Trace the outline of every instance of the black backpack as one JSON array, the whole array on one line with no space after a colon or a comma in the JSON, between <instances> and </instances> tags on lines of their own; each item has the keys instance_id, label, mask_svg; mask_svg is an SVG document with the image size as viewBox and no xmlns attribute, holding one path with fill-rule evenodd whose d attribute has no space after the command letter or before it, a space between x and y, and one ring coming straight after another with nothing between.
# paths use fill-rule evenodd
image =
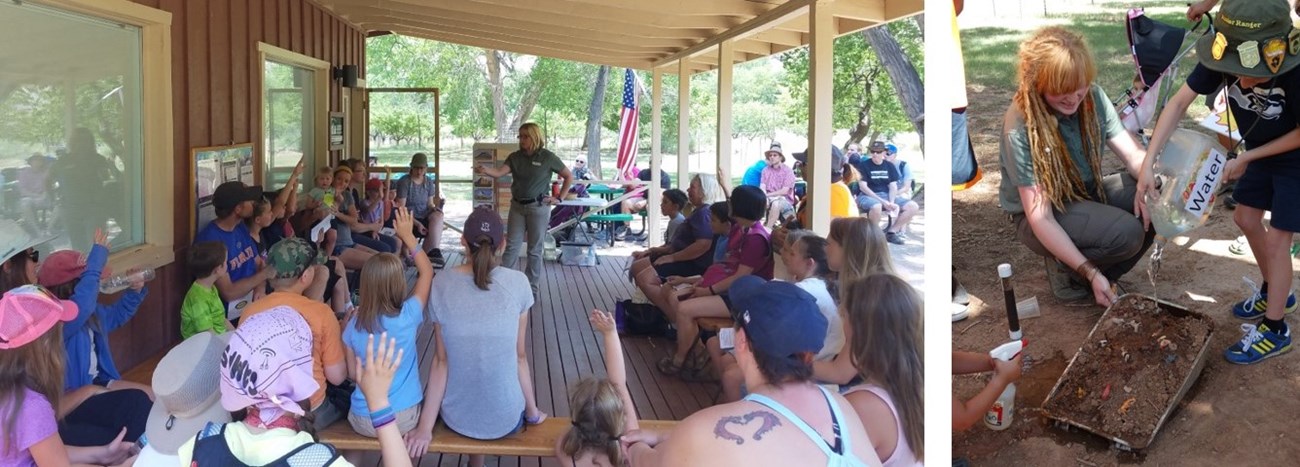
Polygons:
<instances>
[{"instance_id":1,"label":"black backpack","mask_svg":"<svg viewBox=\"0 0 1300 467\"><path fill-rule=\"evenodd\" d=\"M621 334L630 335L663 335L668 329L668 323L662 311L652 304L644 304L634 303L630 300L622 300L615 305L615 318Z\"/></svg>"}]
</instances>

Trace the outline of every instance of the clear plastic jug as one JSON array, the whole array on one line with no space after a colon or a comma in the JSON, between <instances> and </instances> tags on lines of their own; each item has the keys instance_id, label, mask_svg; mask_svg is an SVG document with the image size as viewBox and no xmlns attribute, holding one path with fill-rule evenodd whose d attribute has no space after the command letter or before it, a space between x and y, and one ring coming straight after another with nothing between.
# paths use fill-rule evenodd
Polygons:
<instances>
[{"instance_id":1,"label":"clear plastic jug","mask_svg":"<svg viewBox=\"0 0 1300 467\"><path fill-rule=\"evenodd\" d=\"M1158 235L1166 239L1182 234L1203 224L1211 212L1227 161L1227 151L1211 136L1188 129L1176 129L1160 154L1154 166L1154 174L1161 189L1147 196L1147 204L1150 211L1152 223Z\"/></svg>"},{"instance_id":2,"label":"clear plastic jug","mask_svg":"<svg viewBox=\"0 0 1300 467\"><path fill-rule=\"evenodd\" d=\"M556 240L554 236L550 234L543 234L543 259L546 261L556 261L559 256L559 252Z\"/></svg>"}]
</instances>

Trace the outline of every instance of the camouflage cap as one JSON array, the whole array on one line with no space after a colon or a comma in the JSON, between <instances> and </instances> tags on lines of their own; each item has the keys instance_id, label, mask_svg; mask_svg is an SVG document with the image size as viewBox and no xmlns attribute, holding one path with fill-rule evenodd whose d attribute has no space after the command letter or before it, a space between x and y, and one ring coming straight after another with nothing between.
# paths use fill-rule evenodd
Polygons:
<instances>
[{"instance_id":1,"label":"camouflage cap","mask_svg":"<svg viewBox=\"0 0 1300 467\"><path fill-rule=\"evenodd\" d=\"M290 237L282 240L271 247L268 252L268 263L275 273L272 277L279 279L300 277L308 267L314 264L322 264L325 257L319 254L317 249L311 243L304 239L296 237Z\"/></svg>"}]
</instances>

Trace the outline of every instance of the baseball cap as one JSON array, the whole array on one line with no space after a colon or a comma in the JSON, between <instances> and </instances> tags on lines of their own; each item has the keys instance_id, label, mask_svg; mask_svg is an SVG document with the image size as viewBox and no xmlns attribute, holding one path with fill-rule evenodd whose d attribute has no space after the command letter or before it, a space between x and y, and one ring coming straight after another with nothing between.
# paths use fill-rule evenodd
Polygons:
<instances>
[{"instance_id":1,"label":"baseball cap","mask_svg":"<svg viewBox=\"0 0 1300 467\"><path fill-rule=\"evenodd\" d=\"M202 332L192 336L171 349L159 362L153 374L152 387L155 394L155 401L148 415L145 433L148 442L158 453L168 455L176 454L179 447L192 438L208 423L225 423L231 420L230 413L217 403L221 395L220 390L222 355L228 344L229 333L219 335L211 332Z\"/></svg>"},{"instance_id":2,"label":"baseball cap","mask_svg":"<svg viewBox=\"0 0 1300 467\"><path fill-rule=\"evenodd\" d=\"M828 321L820 312L813 296L794 284L782 281L767 281L753 275L738 278L729 288L732 318L744 329L753 348L767 355L782 357L789 357L802 352L816 353L820 351L827 335Z\"/></svg>"},{"instance_id":3,"label":"baseball cap","mask_svg":"<svg viewBox=\"0 0 1300 467\"><path fill-rule=\"evenodd\" d=\"M891 155L896 154L897 152L897 148L894 144L888 143L885 146L886 152Z\"/></svg>"},{"instance_id":4,"label":"baseball cap","mask_svg":"<svg viewBox=\"0 0 1300 467\"><path fill-rule=\"evenodd\" d=\"M888 152L888 149L883 141L873 141L869 147L869 151L872 152L880 151L884 152Z\"/></svg>"},{"instance_id":5,"label":"baseball cap","mask_svg":"<svg viewBox=\"0 0 1300 467\"><path fill-rule=\"evenodd\" d=\"M1212 34L1206 33L1199 38L1196 44L1197 57L1200 63L1211 70L1236 75L1260 78L1274 77L1293 69L1300 60L1300 33L1294 28L1290 15L1290 7L1285 0L1225 0L1212 21Z\"/></svg>"},{"instance_id":6,"label":"baseball cap","mask_svg":"<svg viewBox=\"0 0 1300 467\"><path fill-rule=\"evenodd\" d=\"M233 209L241 203L248 201L255 201L261 198L262 194L262 187L252 186L247 186L237 180L223 183L216 188L212 197L212 204L215 209L222 210Z\"/></svg>"},{"instance_id":7,"label":"baseball cap","mask_svg":"<svg viewBox=\"0 0 1300 467\"><path fill-rule=\"evenodd\" d=\"M37 285L24 285L6 292L0 298L0 349L14 349L32 342L47 332L58 323L71 321L77 318L79 310L77 305L71 301L58 299L46 289Z\"/></svg>"},{"instance_id":8,"label":"baseball cap","mask_svg":"<svg viewBox=\"0 0 1300 467\"><path fill-rule=\"evenodd\" d=\"M494 247L501 245L504 233L504 229L500 217L494 212L484 207L478 207L469 216L466 221L464 229L464 235L467 242L471 245L475 244L481 239L485 237L491 240Z\"/></svg>"},{"instance_id":9,"label":"baseball cap","mask_svg":"<svg viewBox=\"0 0 1300 467\"><path fill-rule=\"evenodd\" d=\"M38 235L24 228L17 222L11 219L0 219L0 263L4 263L18 254L27 250L48 242L54 238L52 235Z\"/></svg>"},{"instance_id":10,"label":"baseball cap","mask_svg":"<svg viewBox=\"0 0 1300 467\"><path fill-rule=\"evenodd\" d=\"M298 237L289 237L278 242L269 249L267 259L268 264L275 272L274 278L279 279L300 277L312 264L320 264L321 256L315 246L305 239Z\"/></svg>"},{"instance_id":11,"label":"baseball cap","mask_svg":"<svg viewBox=\"0 0 1300 467\"><path fill-rule=\"evenodd\" d=\"M378 179L371 178L366 181L365 187L366 191L377 191L381 190L383 186L383 182Z\"/></svg>"},{"instance_id":12,"label":"baseball cap","mask_svg":"<svg viewBox=\"0 0 1300 467\"><path fill-rule=\"evenodd\" d=\"M87 265L83 262L81 253L74 250L59 250L49 255L40 265L37 275L37 284L46 287L51 287L67 283L80 277ZM102 269L101 277L108 277L112 276L111 270L106 266Z\"/></svg>"},{"instance_id":13,"label":"baseball cap","mask_svg":"<svg viewBox=\"0 0 1300 467\"><path fill-rule=\"evenodd\" d=\"M313 377L312 334L304 318L295 310L287 306L277 306L253 316L242 322L230 338L220 361L220 405L230 412L257 406L262 423L270 423L286 412L301 416L305 413L299 402L307 399L321 387Z\"/></svg>"},{"instance_id":14,"label":"baseball cap","mask_svg":"<svg viewBox=\"0 0 1300 467\"><path fill-rule=\"evenodd\" d=\"M831 147L832 165L832 173L837 174L842 173L844 164L846 163L847 159L843 152L839 148L832 145ZM796 161L806 164L807 162L807 150L801 152L793 153L792 156Z\"/></svg>"}]
</instances>

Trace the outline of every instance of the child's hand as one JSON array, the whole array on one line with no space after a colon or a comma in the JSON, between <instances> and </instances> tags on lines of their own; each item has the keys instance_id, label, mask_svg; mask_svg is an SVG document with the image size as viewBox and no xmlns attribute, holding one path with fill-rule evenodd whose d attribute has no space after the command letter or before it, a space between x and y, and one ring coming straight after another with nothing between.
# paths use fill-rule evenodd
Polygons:
<instances>
[{"instance_id":1,"label":"child's hand","mask_svg":"<svg viewBox=\"0 0 1300 467\"><path fill-rule=\"evenodd\" d=\"M398 207L394 219L394 228L396 233L403 242L409 246L416 244L415 236L413 232L413 228L416 224L409 210L405 207Z\"/></svg>"},{"instance_id":2,"label":"child's hand","mask_svg":"<svg viewBox=\"0 0 1300 467\"><path fill-rule=\"evenodd\" d=\"M375 336L371 333L367 339L366 350L367 357L364 362L359 355L355 357L354 375L355 382L362 392L371 407L379 407L387 404L388 394L394 375L402 360L404 353L404 349L397 348L396 338L388 338L386 331L379 336L380 343L377 349L375 345Z\"/></svg>"},{"instance_id":3,"label":"child's hand","mask_svg":"<svg viewBox=\"0 0 1300 467\"><path fill-rule=\"evenodd\" d=\"M141 291L145 285L145 281L139 279L136 275L136 273L140 272L140 268L132 268L127 271L127 275L133 278L129 285L131 289L137 292Z\"/></svg>"},{"instance_id":4,"label":"child's hand","mask_svg":"<svg viewBox=\"0 0 1300 467\"><path fill-rule=\"evenodd\" d=\"M1021 377L1022 369L1023 353L1008 361L994 359L994 379L1000 378L1008 384L1015 382Z\"/></svg>"},{"instance_id":5,"label":"child's hand","mask_svg":"<svg viewBox=\"0 0 1300 467\"><path fill-rule=\"evenodd\" d=\"M107 233L101 228L97 228L95 232L94 239L95 244L103 247L107 249L109 244L109 239Z\"/></svg>"},{"instance_id":6,"label":"child's hand","mask_svg":"<svg viewBox=\"0 0 1300 467\"><path fill-rule=\"evenodd\" d=\"M615 333L617 329L614 317L608 313L598 309L593 309L589 316L589 320L594 329L604 334Z\"/></svg>"},{"instance_id":7,"label":"child's hand","mask_svg":"<svg viewBox=\"0 0 1300 467\"><path fill-rule=\"evenodd\" d=\"M304 168L305 162L305 155L298 162L294 168L292 173L290 179L297 179L302 173Z\"/></svg>"}]
</instances>

